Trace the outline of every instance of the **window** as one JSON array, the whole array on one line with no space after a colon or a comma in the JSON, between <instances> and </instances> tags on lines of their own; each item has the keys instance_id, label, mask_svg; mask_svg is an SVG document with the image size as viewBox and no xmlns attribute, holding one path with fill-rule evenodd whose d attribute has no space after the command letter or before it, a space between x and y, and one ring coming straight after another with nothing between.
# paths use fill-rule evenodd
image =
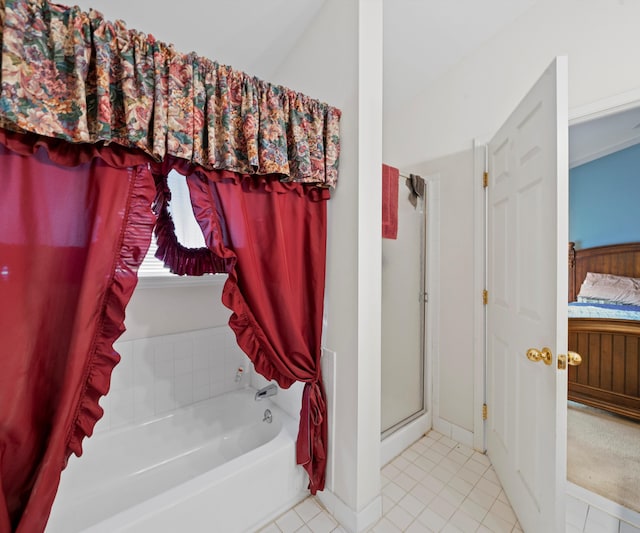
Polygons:
<instances>
[{"instance_id":1,"label":"window","mask_svg":"<svg viewBox=\"0 0 640 533\"><path fill-rule=\"evenodd\" d=\"M193 214L188 188L185 177L172 170L168 176L168 185L171 191L171 201L169 205L169 211L174 222L177 240L184 246L191 248L200 248L206 246L202 232ZM142 286L161 286L174 282L184 284L209 283L215 279L226 280L226 274L210 274L196 277L180 276L171 273L155 255L157 248L155 234L153 234L151 244L138 272L138 276Z\"/></svg>"}]
</instances>

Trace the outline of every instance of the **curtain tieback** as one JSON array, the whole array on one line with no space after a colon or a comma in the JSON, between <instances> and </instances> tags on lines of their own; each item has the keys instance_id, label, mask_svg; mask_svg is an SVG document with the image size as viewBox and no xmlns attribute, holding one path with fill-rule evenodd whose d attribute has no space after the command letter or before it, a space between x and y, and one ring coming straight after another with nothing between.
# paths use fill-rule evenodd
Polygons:
<instances>
[{"instance_id":1,"label":"curtain tieback","mask_svg":"<svg viewBox=\"0 0 640 533\"><path fill-rule=\"evenodd\" d=\"M326 430L326 400L321 380L316 380L305 383L300 421L300 429L297 442L297 463L303 465L309 476L309 488L312 494L324 488L324 478L325 474L327 437Z\"/></svg>"}]
</instances>

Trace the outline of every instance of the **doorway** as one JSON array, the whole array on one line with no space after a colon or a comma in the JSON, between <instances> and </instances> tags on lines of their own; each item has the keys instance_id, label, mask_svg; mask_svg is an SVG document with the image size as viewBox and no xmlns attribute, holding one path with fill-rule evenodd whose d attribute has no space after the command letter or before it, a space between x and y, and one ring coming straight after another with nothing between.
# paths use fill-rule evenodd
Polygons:
<instances>
[{"instance_id":1,"label":"doorway","mask_svg":"<svg viewBox=\"0 0 640 533\"><path fill-rule=\"evenodd\" d=\"M625 217L634 215L636 211L623 208L626 198L634 202L640 187L635 180L640 173L640 160L637 165L633 162L640 157L640 102L627 104L626 109L605 108L594 117L588 116L576 119L569 127L569 154L570 158L569 190L569 240L576 243L577 250L598 246L640 241L638 224L625 221ZM640 479L629 467L640 462L640 452L635 445L624 447L625 441L636 438L627 434L640 436L640 423L617 417L611 413L570 402L568 408L568 462L567 477L569 482L583 488L581 495L596 494L595 499L605 500L637 513L640 509L640 501L633 498L629 488L638 486ZM599 428L603 423L607 427L606 432ZM624 189L626 194L617 194Z\"/></svg>"}]
</instances>

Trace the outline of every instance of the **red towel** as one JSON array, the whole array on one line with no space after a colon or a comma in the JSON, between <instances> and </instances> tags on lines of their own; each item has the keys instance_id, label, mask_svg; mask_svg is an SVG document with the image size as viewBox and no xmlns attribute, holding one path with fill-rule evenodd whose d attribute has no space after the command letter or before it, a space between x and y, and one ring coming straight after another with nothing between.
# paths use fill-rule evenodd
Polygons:
<instances>
[{"instance_id":1,"label":"red towel","mask_svg":"<svg viewBox=\"0 0 640 533\"><path fill-rule=\"evenodd\" d=\"M383 164L382 167L382 237L389 239L396 239L398 226L398 197L399 169Z\"/></svg>"}]
</instances>

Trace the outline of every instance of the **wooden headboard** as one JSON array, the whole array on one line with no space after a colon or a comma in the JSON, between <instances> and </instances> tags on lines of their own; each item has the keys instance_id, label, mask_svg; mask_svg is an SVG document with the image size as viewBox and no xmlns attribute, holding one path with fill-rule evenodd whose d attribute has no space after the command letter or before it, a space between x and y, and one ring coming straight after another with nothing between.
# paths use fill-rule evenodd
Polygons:
<instances>
[{"instance_id":1,"label":"wooden headboard","mask_svg":"<svg viewBox=\"0 0 640 533\"><path fill-rule=\"evenodd\" d=\"M640 243L629 243L603 246L576 250L575 243L569 242L569 302L575 301L587 272L602 273L633 277L640 277Z\"/></svg>"}]
</instances>

